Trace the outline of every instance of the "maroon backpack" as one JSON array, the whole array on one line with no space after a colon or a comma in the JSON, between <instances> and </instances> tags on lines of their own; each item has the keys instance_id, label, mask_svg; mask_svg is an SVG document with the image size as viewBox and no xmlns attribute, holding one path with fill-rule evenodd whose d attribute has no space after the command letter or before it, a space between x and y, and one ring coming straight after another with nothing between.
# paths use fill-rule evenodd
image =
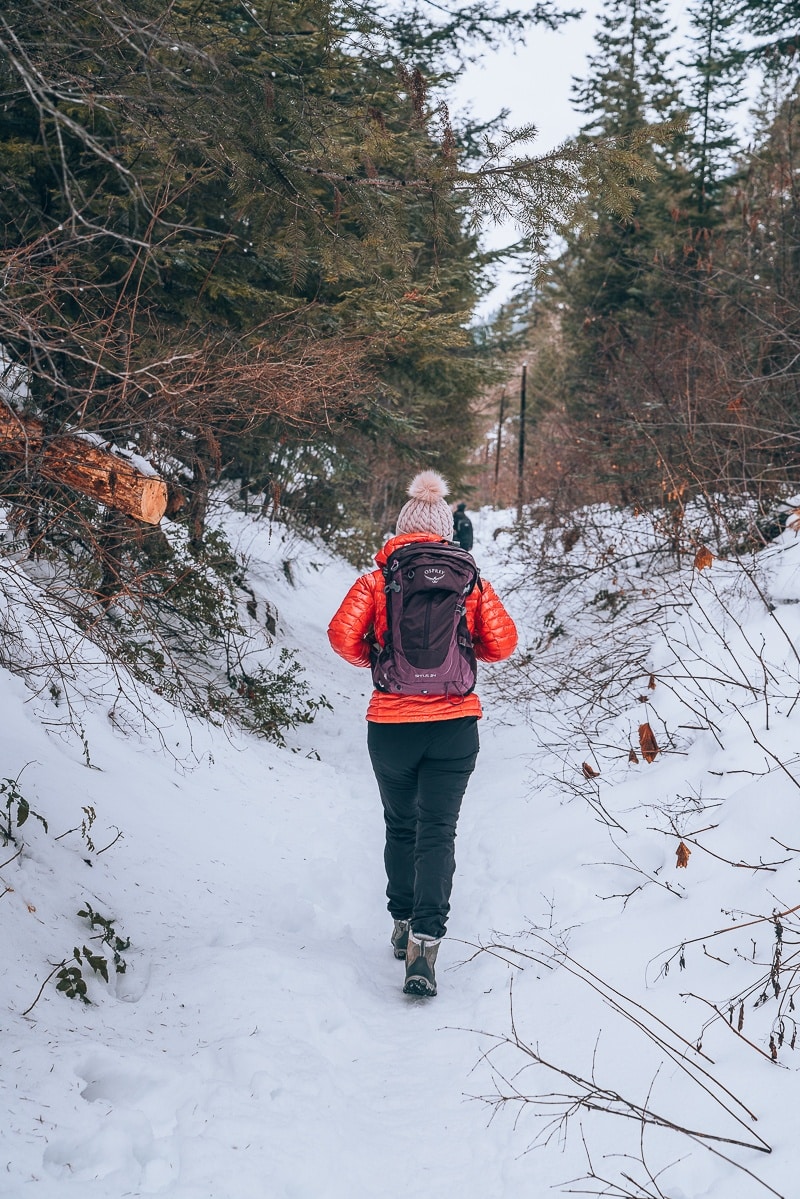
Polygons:
<instances>
[{"instance_id":1,"label":"maroon backpack","mask_svg":"<svg viewBox=\"0 0 800 1199\"><path fill-rule=\"evenodd\" d=\"M451 541L408 543L393 551L382 569L386 584L387 630L384 648L378 647L372 661L374 686L381 691L405 695L465 696L475 688L477 664L466 619L466 600L477 583L480 587L479 572L471 555Z\"/></svg>"}]
</instances>

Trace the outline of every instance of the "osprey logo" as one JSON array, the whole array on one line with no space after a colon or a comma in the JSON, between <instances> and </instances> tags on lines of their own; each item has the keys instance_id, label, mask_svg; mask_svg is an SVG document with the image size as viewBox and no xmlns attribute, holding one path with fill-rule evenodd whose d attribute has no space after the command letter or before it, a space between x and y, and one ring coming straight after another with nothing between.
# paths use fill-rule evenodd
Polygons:
<instances>
[{"instance_id":1,"label":"osprey logo","mask_svg":"<svg viewBox=\"0 0 800 1199\"><path fill-rule=\"evenodd\" d=\"M429 567L423 573L426 580L432 583L440 583L444 578L446 573L443 568Z\"/></svg>"}]
</instances>

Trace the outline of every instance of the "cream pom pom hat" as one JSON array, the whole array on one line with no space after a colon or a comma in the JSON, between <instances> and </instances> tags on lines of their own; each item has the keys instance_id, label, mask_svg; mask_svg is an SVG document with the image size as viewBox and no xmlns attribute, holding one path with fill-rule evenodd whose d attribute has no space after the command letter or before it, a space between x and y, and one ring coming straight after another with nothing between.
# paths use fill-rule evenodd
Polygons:
<instances>
[{"instance_id":1,"label":"cream pom pom hat","mask_svg":"<svg viewBox=\"0 0 800 1199\"><path fill-rule=\"evenodd\" d=\"M453 539L453 518L451 510L444 498L449 490L449 486L442 476L430 469L416 475L409 485L407 494L410 498L400 511L396 524L396 533L432 533L448 541Z\"/></svg>"}]
</instances>

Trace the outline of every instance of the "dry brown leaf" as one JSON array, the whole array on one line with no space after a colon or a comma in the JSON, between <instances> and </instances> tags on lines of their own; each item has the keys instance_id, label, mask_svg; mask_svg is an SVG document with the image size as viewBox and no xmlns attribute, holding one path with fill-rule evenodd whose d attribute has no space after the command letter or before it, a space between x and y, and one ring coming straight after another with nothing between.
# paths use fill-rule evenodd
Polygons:
<instances>
[{"instance_id":1,"label":"dry brown leaf","mask_svg":"<svg viewBox=\"0 0 800 1199\"><path fill-rule=\"evenodd\" d=\"M677 849L676 854L677 859L676 864L676 868L686 868L688 865L688 861L691 854L691 851L685 843L681 840Z\"/></svg>"},{"instance_id":2,"label":"dry brown leaf","mask_svg":"<svg viewBox=\"0 0 800 1199\"><path fill-rule=\"evenodd\" d=\"M649 677L648 688L651 690L655 690L656 686L656 680L654 674L651 673Z\"/></svg>"},{"instance_id":3,"label":"dry brown leaf","mask_svg":"<svg viewBox=\"0 0 800 1199\"><path fill-rule=\"evenodd\" d=\"M639 739L641 751L643 756L648 763L652 763L660 751L655 736L649 723L644 723L639 726Z\"/></svg>"},{"instance_id":4,"label":"dry brown leaf","mask_svg":"<svg viewBox=\"0 0 800 1199\"><path fill-rule=\"evenodd\" d=\"M744 1023L744 1004L740 1002L740 1007L738 1015L737 1030L741 1033Z\"/></svg>"},{"instance_id":5,"label":"dry brown leaf","mask_svg":"<svg viewBox=\"0 0 800 1199\"><path fill-rule=\"evenodd\" d=\"M599 776L599 772L588 763L584 762L582 765L582 771L585 778L592 779Z\"/></svg>"},{"instance_id":6,"label":"dry brown leaf","mask_svg":"<svg viewBox=\"0 0 800 1199\"><path fill-rule=\"evenodd\" d=\"M641 695L637 697L637 701L643 703L649 703L651 698L647 695Z\"/></svg>"},{"instance_id":7,"label":"dry brown leaf","mask_svg":"<svg viewBox=\"0 0 800 1199\"><path fill-rule=\"evenodd\" d=\"M800 508L796 508L787 518L786 523L786 528L793 530L796 534L800 532Z\"/></svg>"},{"instance_id":8,"label":"dry brown leaf","mask_svg":"<svg viewBox=\"0 0 800 1199\"><path fill-rule=\"evenodd\" d=\"M703 546L697 552L694 559L694 567L698 570L702 570L711 566L714 560L714 556L707 547Z\"/></svg>"},{"instance_id":9,"label":"dry brown leaf","mask_svg":"<svg viewBox=\"0 0 800 1199\"><path fill-rule=\"evenodd\" d=\"M629 762L635 764L639 762L639 758L636 753L635 749L631 748L629 754Z\"/></svg>"}]
</instances>

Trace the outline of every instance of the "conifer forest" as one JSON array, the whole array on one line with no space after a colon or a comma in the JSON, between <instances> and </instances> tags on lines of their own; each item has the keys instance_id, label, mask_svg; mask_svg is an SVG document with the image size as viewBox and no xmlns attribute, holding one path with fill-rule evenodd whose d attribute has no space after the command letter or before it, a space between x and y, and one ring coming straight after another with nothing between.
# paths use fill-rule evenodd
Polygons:
<instances>
[{"instance_id":1,"label":"conifer forest","mask_svg":"<svg viewBox=\"0 0 800 1199\"><path fill-rule=\"evenodd\" d=\"M466 65L499 45L523 45L580 17L547 1L513 9L491 4L396 6L314 0L232 3L215 0L9 0L0 16L0 207L2 224L0 490L13 544L32 560L56 562L74 619L136 672L206 707L208 697L179 666L200 628L226 658L224 687L210 705L225 715L250 691L224 642L242 572L210 514L220 498L324 540L358 567L366 565L401 504L407 476L420 466L437 468L471 504L493 503L559 525L585 504L603 502L657 515L678 554L688 548L684 513L695 500L708 511L718 544L761 544L779 528L796 473L800 221L795 156L798 126L794 3L720 0L695 4L678 39L662 0L612 0L601 14L584 77L573 80L577 136L540 153L535 120L510 128L503 108L488 123L452 115L448 94ZM512 263L524 282L488 317L474 318L497 276ZM482 234L500 222L511 231L505 249L488 250ZM142 520L145 487L163 491L155 518Z\"/></svg>"},{"instance_id":2,"label":"conifer forest","mask_svg":"<svg viewBox=\"0 0 800 1199\"><path fill-rule=\"evenodd\" d=\"M691 7L687 34L679 46L660 0L613 0L603 11L587 73L573 85L580 134L554 151L538 154L534 123L508 130L503 111L483 125L450 116L447 92L467 60L502 42L524 42L577 17L547 1L515 10L479 3L458 7L301 3L10 0L0 19L2 278L0 325L6 404L43 422L45 438L82 430L147 459L172 485L192 553L204 554L207 508L216 483L233 480L244 504L254 501L334 541L344 532L352 553L388 526L409 464L434 465L474 501L540 499L563 508L595 500L667 509L677 524L689 498L747 497L765 518L794 477L796 446L797 241L795 4L714 0ZM34 454L4 453L0 487L33 548L61 544L101 591L113 592L117 575L147 588L163 571L159 545L35 468ZM471 320L500 259L530 262L529 282L486 321ZM526 460L517 471L517 382L522 359L527 365ZM503 252L482 249L481 231L496 220L510 221L518 241ZM740 115L744 95L754 98L745 124Z\"/></svg>"},{"instance_id":3,"label":"conifer forest","mask_svg":"<svg viewBox=\"0 0 800 1199\"><path fill-rule=\"evenodd\" d=\"M15 1199L165 1194L173 1199L403 1199L413 1190L468 1199L539 1199L557 1193L648 1199L791 1199L796 1193L796 1089L800 991L797 800L800 685L800 0L607 0L590 19L573 0L91 0L1 0L0 30L0 1008L5 1016L0 1171ZM475 563L517 627L516 649L480 660L481 752L460 816L452 919L438 959L439 998L403 997L385 904L384 817L365 747L368 663L330 650L329 621L381 555L418 471L446 478L438 504L468 509ZM497 87L495 114L475 116L461 85L484 59L588 28L593 41L571 76L572 136L552 147L539 139L539 113ZM374 617L355 647L381 648Z\"/></svg>"}]
</instances>

